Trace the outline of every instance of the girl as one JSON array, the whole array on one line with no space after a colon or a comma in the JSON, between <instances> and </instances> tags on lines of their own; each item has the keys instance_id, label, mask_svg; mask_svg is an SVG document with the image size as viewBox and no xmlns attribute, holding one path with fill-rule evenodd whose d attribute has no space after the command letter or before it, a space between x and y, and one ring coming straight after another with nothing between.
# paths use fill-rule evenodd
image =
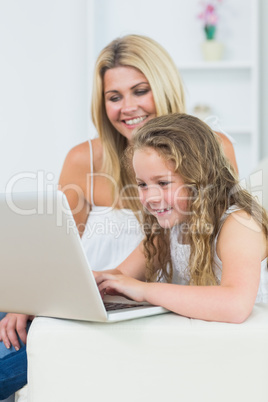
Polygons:
<instances>
[{"instance_id":1,"label":"girl","mask_svg":"<svg viewBox=\"0 0 268 402\"><path fill-rule=\"evenodd\" d=\"M143 206L143 223L145 235L143 246L133 252L116 270L105 273L96 273L96 279L101 293L117 292L137 301L143 301L162 306L176 313L198 319L238 323L243 322L249 315L255 302L268 302L267 238L268 230L268 219L265 211L248 192L240 187L233 169L224 155L215 135L206 124L195 117L183 114L174 114L153 119L140 128L133 140L133 165L141 202Z\"/></svg>"}]
</instances>

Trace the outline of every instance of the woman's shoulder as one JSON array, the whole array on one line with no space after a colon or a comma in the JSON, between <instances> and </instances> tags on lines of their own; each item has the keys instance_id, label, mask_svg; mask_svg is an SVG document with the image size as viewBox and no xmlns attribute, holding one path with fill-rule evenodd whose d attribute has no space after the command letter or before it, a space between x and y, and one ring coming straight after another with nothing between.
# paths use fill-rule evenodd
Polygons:
<instances>
[{"instance_id":1,"label":"woman's shoulder","mask_svg":"<svg viewBox=\"0 0 268 402\"><path fill-rule=\"evenodd\" d=\"M90 145L88 141L79 144L70 149L65 159L60 176L59 180L59 184L63 186L71 184L78 185L81 187L85 187L87 183L87 175L91 173L91 160ZM99 139L95 139L90 143L92 143L93 153L93 169L95 172L98 171L97 167L101 165L102 157L102 147Z\"/></svg>"},{"instance_id":2,"label":"woman's shoulder","mask_svg":"<svg viewBox=\"0 0 268 402\"><path fill-rule=\"evenodd\" d=\"M236 172L238 173L238 167L237 163L233 144L234 140L224 131L222 129L219 123L219 118L216 116L212 115L204 119L204 121L211 129L216 134L219 139L225 154L227 158L231 163Z\"/></svg>"},{"instance_id":3,"label":"woman's shoulder","mask_svg":"<svg viewBox=\"0 0 268 402\"><path fill-rule=\"evenodd\" d=\"M70 149L66 157L65 163L72 166L73 168L85 170L90 171L91 160L91 156L89 140L84 142L79 144ZM90 140L92 148L93 160L94 171L99 171L98 167L102 165L102 160L103 150L101 142L99 138L95 138L97 139Z\"/></svg>"},{"instance_id":4,"label":"woman's shoulder","mask_svg":"<svg viewBox=\"0 0 268 402\"><path fill-rule=\"evenodd\" d=\"M238 167L237 163L234 149L233 144L230 140L225 134L221 132L215 131L215 133L218 137L222 146L224 153L227 158L233 167L236 172L238 173Z\"/></svg>"},{"instance_id":5,"label":"woman's shoulder","mask_svg":"<svg viewBox=\"0 0 268 402\"><path fill-rule=\"evenodd\" d=\"M94 138L96 139L91 140L92 147L93 161L94 168L94 172L100 172L103 164L103 146L101 140L98 138Z\"/></svg>"}]
</instances>

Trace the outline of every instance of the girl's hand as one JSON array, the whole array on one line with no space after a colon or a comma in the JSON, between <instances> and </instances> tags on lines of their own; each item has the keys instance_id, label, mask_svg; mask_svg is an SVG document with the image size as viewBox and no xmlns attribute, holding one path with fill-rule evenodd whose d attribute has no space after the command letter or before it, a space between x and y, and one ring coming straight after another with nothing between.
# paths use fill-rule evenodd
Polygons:
<instances>
[{"instance_id":1,"label":"girl's hand","mask_svg":"<svg viewBox=\"0 0 268 402\"><path fill-rule=\"evenodd\" d=\"M28 320L32 320L34 317L29 315L19 314L8 313L0 322L0 341L3 341L5 345L8 349L13 345L16 350L20 350L20 345L18 337L18 334L24 344L26 344L27 333L26 329Z\"/></svg>"},{"instance_id":2,"label":"girl's hand","mask_svg":"<svg viewBox=\"0 0 268 402\"><path fill-rule=\"evenodd\" d=\"M138 302L142 302L146 301L145 296L146 283L127 276L121 275L115 275L103 272L95 278L100 292L102 297L106 294L119 294Z\"/></svg>"},{"instance_id":3,"label":"girl's hand","mask_svg":"<svg viewBox=\"0 0 268 402\"><path fill-rule=\"evenodd\" d=\"M99 276L103 274L103 271L96 271L92 270L92 272L94 276L96 282L98 283L98 278L101 277Z\"/></svg>"}]
</instances>

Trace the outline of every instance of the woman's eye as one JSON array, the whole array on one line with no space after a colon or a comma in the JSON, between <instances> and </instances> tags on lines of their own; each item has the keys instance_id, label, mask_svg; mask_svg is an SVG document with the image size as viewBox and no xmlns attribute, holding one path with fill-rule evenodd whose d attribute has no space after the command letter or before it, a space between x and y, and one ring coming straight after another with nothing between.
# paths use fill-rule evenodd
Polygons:
<instances>
[{"instance_id":1,"label":"woman's eye","mask_svg":"<svg viewBox=\"0 0 268 402\"><path fill-rule=\"evenodd\" d=\"M112 102L117 102L121 99L120 98L119 96L114 96L108 99Z\"/></svg>"},{"instance_id":2,"label":"woman's eye","mask_svg":"<svg viewBox=\"0 0 268 402\"><path fill-rule=\"evenodd\" d=\"M135 93L137 96L141 96L147 94L148 93L150 89L139 89L141 90L136 90Z\"/></svg>"}]
</instances>

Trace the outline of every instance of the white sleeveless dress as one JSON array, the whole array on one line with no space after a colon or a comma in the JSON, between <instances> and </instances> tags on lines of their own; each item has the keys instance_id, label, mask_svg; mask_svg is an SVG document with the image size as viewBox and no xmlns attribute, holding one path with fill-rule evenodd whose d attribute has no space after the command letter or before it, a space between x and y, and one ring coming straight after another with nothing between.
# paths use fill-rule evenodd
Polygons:
<instances>
[{"instance_id":1,"label":"white sleeveless dress","mask_svg":"<svg viewBox=\"0 0 268 402\"><path fill-rule=\"evenodd\" d=\"M97 206L94 204L93 183L93 178L91 181L91 195L92 209L89 215L82 238L82 243L91 268L97 271L116 268L121 262L125 260L130 253L136 248L143 238L141 227L133 212L128 209L114 209L113 207ZM93 155L91 142L89 140L91 172L93 173Z\"/></svg>"},{"instance_id":2,"label":"white sleeveless dress","mask_svg":"<svg viewBox=\"0 0 268 402\"><path fill-rule=\"evenodd\" d=\"M171 256L173 268L173 278L172 283L178 284L185 285L189 284L190 277L188 267L189 263L190 251L190 246L187 244L182 244L178 242L179 230L179 226L172 227L170 240L171 244ZM258 291L255 303L265 302L263 303L268 303L268 278L267 257L261 263L261 271L260 282ZM215 254L214 259L215 263L213 269L217 279L220 284L221 279L222 269L222 263L217 255L216 250L217 236L215 240ZM224 214L221 220L221 227L229 214L238 210L235 206L231 206Z\"/></svg>"}]
</instances>

